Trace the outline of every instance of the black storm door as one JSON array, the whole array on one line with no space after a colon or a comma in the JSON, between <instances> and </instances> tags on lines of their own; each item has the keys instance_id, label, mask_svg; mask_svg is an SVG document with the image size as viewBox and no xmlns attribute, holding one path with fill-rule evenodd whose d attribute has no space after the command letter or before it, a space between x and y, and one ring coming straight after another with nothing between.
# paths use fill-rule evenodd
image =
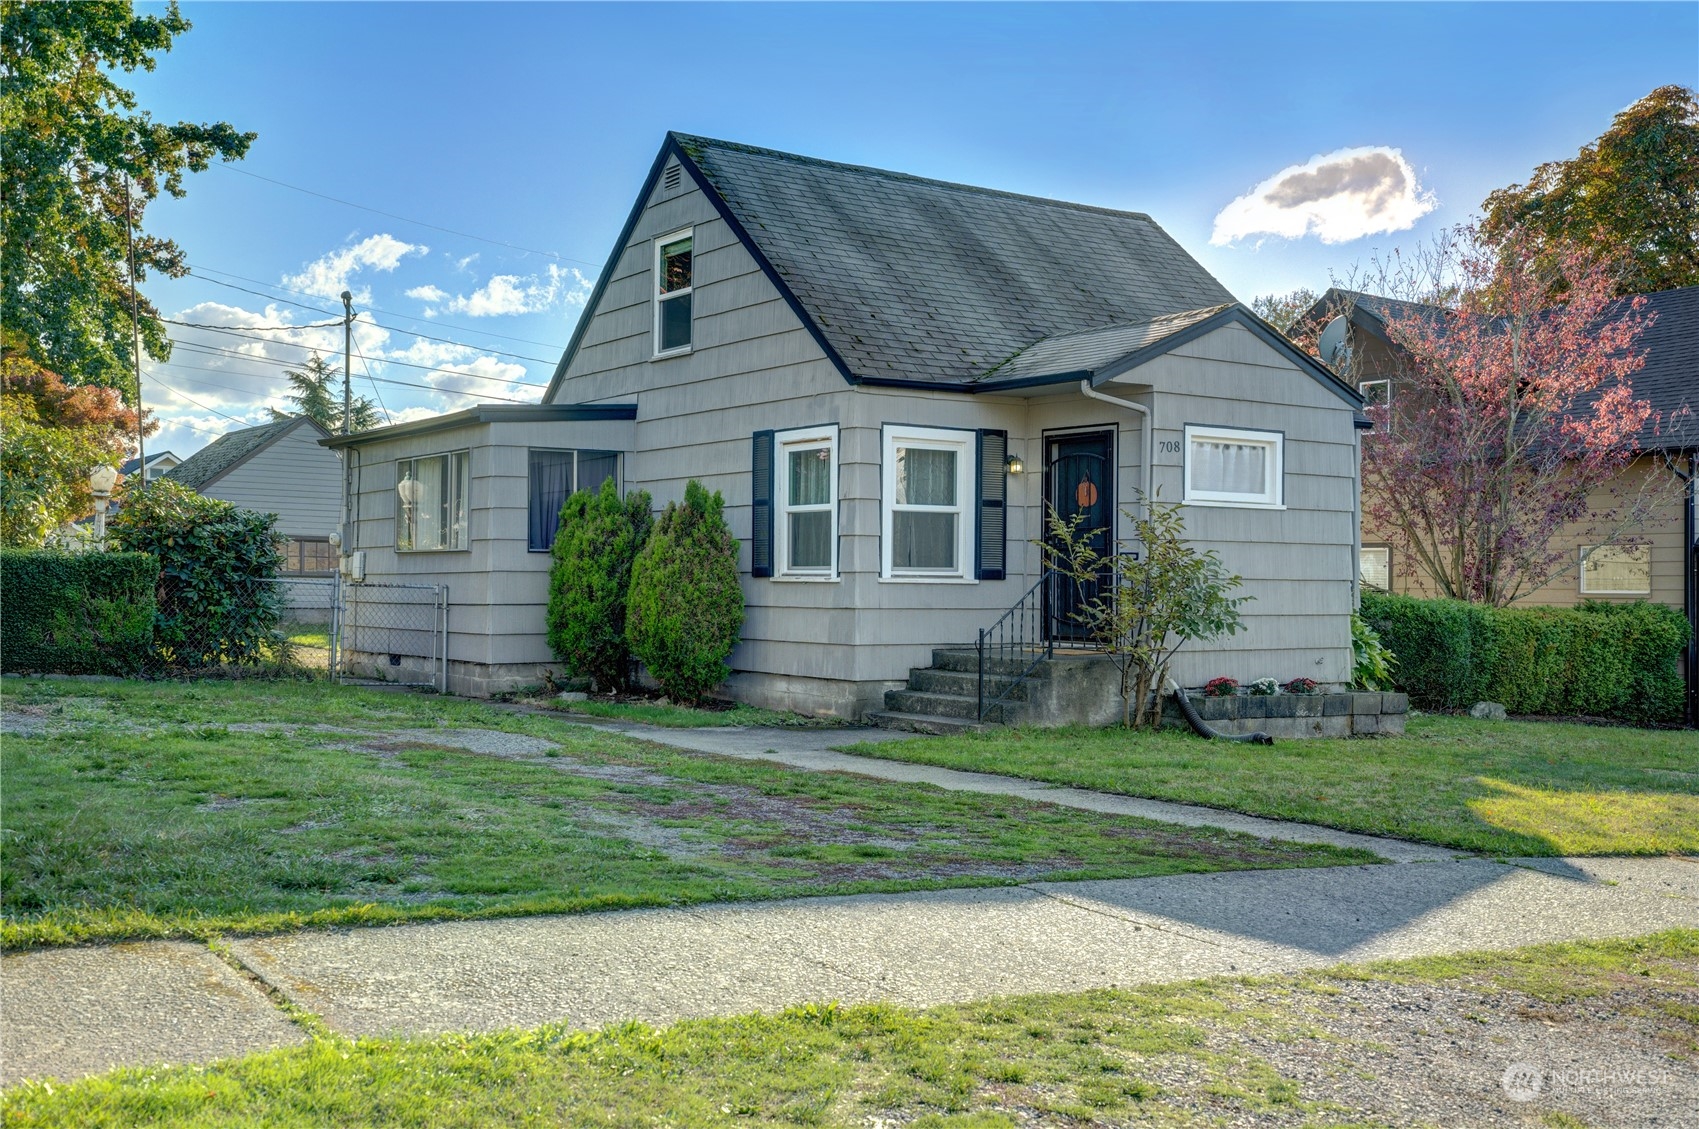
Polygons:
<instances>
[{"instance_id":1,"label":"black storm door","mask_svg":"<svg viewBox=\"0 0 1699 1129\"><path fill-rule=\"evenodd\" d=\"M1114 462L1113 431L1054 436L1047 439L1044 488L1047 503L1046 528L1052 511L1066 521L1083 514L1080 531L1091 534L1092 546L1107 559L1112 553L1115 513L1113 493ZM1097 581L1080 585L1066 578L1058 578L1046 587L1047 624L1051 639L1058 641L1081 641L1087 634L1074 615L1081 602L1094 598L1099 590Z\"/></svg>"}]
</instances>

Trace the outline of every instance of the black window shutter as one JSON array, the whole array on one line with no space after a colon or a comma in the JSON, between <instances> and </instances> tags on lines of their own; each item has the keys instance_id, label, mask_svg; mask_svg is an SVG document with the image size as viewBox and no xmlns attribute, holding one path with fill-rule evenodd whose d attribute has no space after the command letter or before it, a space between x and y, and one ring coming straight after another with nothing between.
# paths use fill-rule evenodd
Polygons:
<instances>
[{"instance_id":1,"label":"black window shutter","mask_svg":"<svg viewBox=\"0 0 1699 1129\"><path fill-rule=\"evenodd\" d=\"M978 490L976 566L976 576L983 580L1002 580L1006 575L1007 432L981 429L978 433Z\"/></svg>"},{"instance_id":2,"label":"black window shutter","mask_svg":"<svg viewBox=\"0 0 1699 1129\"><path fill-rule=\"evenodd\" d=\"M772 577L773 570L774 430L762 430L753 435L752 484L751 574L755 577Z\"/></svg>"}]
</instances>

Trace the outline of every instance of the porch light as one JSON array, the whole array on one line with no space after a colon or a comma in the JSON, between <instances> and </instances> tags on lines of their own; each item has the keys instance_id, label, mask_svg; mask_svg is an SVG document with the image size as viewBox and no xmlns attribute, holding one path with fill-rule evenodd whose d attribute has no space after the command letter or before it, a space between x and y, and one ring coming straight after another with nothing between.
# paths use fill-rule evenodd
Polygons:
<instances>
[{"instance_id":1,"label":"porch light","mask_svg":"<svg viewBox=\"0 0 1699 1129\"><path fill-rule=\"evenodd\" d=\"M110 497L118 476L117 468L107 465L92 467L88 474L88 482L94 498L94 537L96 544L103 544L106 532L106 515Z\"/></svg>"},{"instance_id":2,"label":"porch light","mask_svg":"<svg viewBox=\"0 0 1699 1129\"><path fill-rule=\"evenodd\" d=\"M1010 475L1021 475L1024 471L1024 463L1018 454L1010 453L1007 459L1007 470Z\"/></svg>"}]
</instances>

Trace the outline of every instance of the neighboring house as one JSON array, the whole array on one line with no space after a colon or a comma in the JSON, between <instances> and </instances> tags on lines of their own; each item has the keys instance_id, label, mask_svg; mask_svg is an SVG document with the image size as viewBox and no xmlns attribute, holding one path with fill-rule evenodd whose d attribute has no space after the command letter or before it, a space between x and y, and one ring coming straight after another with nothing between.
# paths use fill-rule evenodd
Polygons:
<instances>
[{"instance_id":1,"label":"neighboring house","mask_svg":"<svg viewBox=\"0 0 1699 1129\"><path fill-rule=\"evenodd\" d=\"M1348 681L1357 556L1357 393L1250 312L1149 218L670 133L653 165L540 406L489 406L324 442L350 451L355 508L347 548L362 552L367 580L446 582L451 588L448 687L481 694L532 681L554 665L543 635L551 539L564 494L613 476L623 490L647 489L661 507L695 478L725 496L748 608L727 691L745 702L861 717L943 645L970 644L1039 581L1045 500L1113 531L1121 550L1137 551L1120 511L1143 489L1186 506L1188 535L1245 578L1245 631L1180 653L1173 673L1188 686L1218 675ZM1049 629L1065 635L1072 625L1053 613Z\"/></svg>"},{"instance_id":2,"label":"neighboring house","mask_svg":"<svg viewBox=\"0 0 1699 1129\"><path fill-rule=\"evenodd\" d=\"M163 475L205 496L228 501L246 509L277 514L276 531L285 538L285 574L304 577L334 577L339 559L330 539L341 521L341 458L319 444L329 433L306 416L292 416L256 427L228 432Z\"/></svg>"},{"instance_id":3,"label":"neighboring house","mask_svg":"<svg viewBox=\"0 0 1699 1129\"><path fill-rule=\"evenodd\" d=\"M146 470L143 481L152 482L176 467L183 461L170 451L149 453L146 457ZM135 473L143 460L136 458L131 458L123 463L119 468L121 475L127 478Z\"/></svg>"},{"instance_id":4,"label":"neighboring house","mask_svg":"<svg viewBox=\"0 0 1699 1129\"><path fill-rule=\"evenodd\" d=\"M1617 602L1645 599L1683 610L1695 628L1695 644L1686 657L1692 703L1694 674L1699 672L1699 565L1694 474L1699 465L1699 333L1699 286L1646 294L1644 312L1653 317L1636 346L1645 352L1645 365L1631 380L1635 397L1649 401L1654 413L1636 439L1637 454L1613 483L1597 492L1596 512L1621 508L1624 498L1649 490L1658 503L1646 520L1622 532L1614 545L1589 522L1576 523L1562 543L1575 564L1517 602L1523 605L1570 606L1589 599ZM1331 288L1297 323L1313 334L1334 317L1345 318L1344 352L1332 360L1371 402L1391 404L1392 425L1397 427L1399 362L1382 316L1395 306L1399 316L1438 314L1438 308ZM1360 570L1365 585L1420 595L1433 595L1430 583L1397 558L1392 538L1365 520Z\"/></svg>"}]
</instances>

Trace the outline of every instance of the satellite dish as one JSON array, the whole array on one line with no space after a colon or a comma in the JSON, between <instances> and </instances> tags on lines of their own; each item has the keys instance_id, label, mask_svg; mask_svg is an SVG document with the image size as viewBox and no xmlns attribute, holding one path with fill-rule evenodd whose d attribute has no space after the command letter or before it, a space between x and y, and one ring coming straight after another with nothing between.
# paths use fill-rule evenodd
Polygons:
<instances>
[{"instance_id":1,"label":"satellite dish","mask_svg":"<svg viewBox=\"0 0 1699 1129\"><path fill-rule=\"evenodd\" d=\"M1324 328L1319 337L1317 346L1319 355L1325 363L1332 365L1346 354L1349 323L1345 316L1340 315L1333 318Z\"/></svg>"}]
</instances>

